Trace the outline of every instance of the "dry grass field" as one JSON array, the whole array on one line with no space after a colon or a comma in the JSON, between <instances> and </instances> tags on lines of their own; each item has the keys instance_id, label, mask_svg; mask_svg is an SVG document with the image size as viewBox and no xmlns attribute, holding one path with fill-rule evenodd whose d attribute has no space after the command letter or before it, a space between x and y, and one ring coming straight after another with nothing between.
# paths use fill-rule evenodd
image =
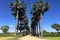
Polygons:
<instances>
[{"instance_id":1,"label":"dry grass field","mask_svg":"<svg viewBox=\"0 0 60 40\"><path fill-rule=\"evenodd\" d=\"M26 36L18 38L20 39L18 40L47 40L49 39L40 38L29 35ZM11 37L0 37L0 40L15 40L15 38Z\"/></svg>"},{"instance_id":2,"label":"dry grass field","mask_svg":"<svg viewBox=\"0 0 60 40\"><path fill-rule=\"evenodd\" d=\"M60 40L60 37L51 37L39 38L35 36L27 35L28 36L19 37L19 39L17 40ZM16 38L14 37L0 37L0 40L16 40Z\"/></svg>"},{"instance_id":3,"label":"dry grass field","mask_svg":"<svg viewBox=\"0 0 60 40\"><path fill-rule=\"evenodd\" d=\"M12 39L14 37L0 37L0 40L5 40Z\"/></svg>"}]
</instances>

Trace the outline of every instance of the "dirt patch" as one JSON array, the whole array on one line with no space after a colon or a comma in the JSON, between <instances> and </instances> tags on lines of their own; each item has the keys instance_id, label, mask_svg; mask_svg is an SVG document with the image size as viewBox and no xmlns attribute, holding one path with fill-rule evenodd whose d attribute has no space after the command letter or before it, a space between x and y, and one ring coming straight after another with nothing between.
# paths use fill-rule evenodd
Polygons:
<instances>
[{"instance_id":1,"label":"dirt patch","mask_svg":"<svg viewBox=\"0 0 60 40\"><path fill-rule=\"evenodd\" d=\"M19 38L19 40L47 40L49 39L40 38L29 35Z\"/></svg>"}]
</instances>

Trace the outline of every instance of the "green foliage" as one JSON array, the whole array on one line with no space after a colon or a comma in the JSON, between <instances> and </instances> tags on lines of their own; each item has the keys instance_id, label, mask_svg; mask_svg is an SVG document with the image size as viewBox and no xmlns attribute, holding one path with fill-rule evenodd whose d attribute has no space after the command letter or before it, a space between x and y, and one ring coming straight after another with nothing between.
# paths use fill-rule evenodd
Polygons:
<instances>
[{"instance_id":1,"label":"green foliage","mask_svg":"<svg viewBox=\"0 0 60 40\"><path fill-rule=\"evenodd\" d=\"M31 20L31 24L32 34L35 34L36 33L35 29L36 31L36 26L37 26L39 21L41 20L42 16L43 14L44 16L44 13L48 11L50 9L50 5L49 2L45 2L42 0L37 1L39 2L35 2L32 6L32 10L30 11L31 17L32 15Z\"/></svg>"},{"instance_id":2,"label":"green foliage","mask_svg":"<svg viewBox=\"0 0 60 40\"><path fill-rule=\"evenodd\" d=\"M60 32L56 33L58 32L48 32L45 30L43 30L43 37L60 37ZM39 36L38 34L37 36Z\"/></svg>"},{"instance_id":3,"label":"green foliage","mask_svg":"<svg viewBox=\"0 0 60 40\"><path fill-rule=\"evenodd\" d=\"M20 32L25 29L28 31L29 31L29 30L28 26L29 28L28 23L28 19L26 15L26 6L24 2L24 1L15 0L15 2L10 2L10 6L11 8L12 14L15 18L16 20L17 13L18 15L18 19L17 17L18 21L17 29L21 31ZM18 10L18 13L17 12Z\"/></svg>"},{"instance_id":4,"label":"green foliage","mask_svg":"<svg viewBox=\"0 0 60 40\"><path fill-rule=\"evenodd\" d=\"M1 27L1 30L4 32L2 33L7 33L9 29L9 26L5 25Z\"/></svg>"},{"instance_id":5,"label":"green foliage","mask_svg":"<svg viewBox=\"0 0 60 40\"><path fill-rule=\"evenodd\" d=\"M60 37L60 33L52 32L49 33L49 32L45 33L44 32L44 37Z\"/></svg>"},{"instance_id":6,"label":"green foliage","mask_svg":"<svg viewBox=\"0 0 60 40\"><path fill-rule=\"evenodd\" d=\"M52 40L60 40L60 37L47 37L47 39Z\"/></svg>"},{"instance_id":7,"label":"green foliage","mask_svg":"<svg viewBox=\"0 0 60 40\"><path fill-rule=\"evenodd\" d=\"M57 33L60 29L60 24L52 24L52 26L51 27L57 30Z\"/></svg>"},{"instance_id":8,"label":"green foliage","mask_svg":"<svg viewBox=\"0 0 60 40\"><path fill-rule=\"evenodd\" d=\"M15 35L11 33L8 33L4 34L0 34L0 37L14 37Z\"/></svg>"},{"instance_id":9,"label":"green foliage","mask_svg":"<svg viewBox=\"0 0 60 40\"><path fill-rule=\"evenodd\" d=\"M17 40L14 38L9 38L6 40Z\"/></svg>"}]
</instances>

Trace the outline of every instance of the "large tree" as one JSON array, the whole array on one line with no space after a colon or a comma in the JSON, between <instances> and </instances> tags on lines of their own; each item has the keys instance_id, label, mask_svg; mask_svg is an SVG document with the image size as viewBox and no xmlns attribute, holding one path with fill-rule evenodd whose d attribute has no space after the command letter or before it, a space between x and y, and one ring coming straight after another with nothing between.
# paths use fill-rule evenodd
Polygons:
<instances>
[{"instance_id":1,"label":"large tree","mask_svg":"<svg viewBox=\"0 0 60 40\"><path fill-rule=\"evenodd\" d=\"M51 27L57 31L58 33L60 29L60 24L52 24Z\"/></svg>"},{"instance_id":2,"label":"large tree","mask_svg":"<svg viewBox=\"0 0 60 40\"><path fill-rule=\"evenodd\" d=\"M1 27L1 30L4 32L2 33L7 33L9 29L9 26L5 25Z\"/></svg>"},{"instance_id":3,"label":"large tree","mask_svg":"<svg viewBox=\"0 0 60 40\"><path fill-rule=\"evenodd\" d=\"M12 10L12 15L15 17L16 21L16 34L18 34L18 30L20 30L20 32L25 29L28 30L27 28L28 26L28 20L26 14L26 6L24 2L25 1L20 1L19 3L19 0L15 0L15 2L10 2L11 12Z\"/></svg>"},{"instance_id":4,"label":"large tree","mask_svg":"<svg viewBox=\"0 0 60 40\"><path fill-rule=\"evenodd\" d=\"M36 27L38 23L39 22L39 28L41 28L41 25L40 24L41 24L41 19L42 19L42 17L46 11L47 12L49 10L50 6L48 2L44 2L43 0L39 0L38 2L36 2L32 5L32 9L30 13L32 17L31 17L31 29L32 29L32 35L35 35L36 34ZM43 35L43 32L41 32L41 37ZM40 21L40 22L39 21ZM40 30L39 30L40 31Z\"/></svg>"}]
</instances>

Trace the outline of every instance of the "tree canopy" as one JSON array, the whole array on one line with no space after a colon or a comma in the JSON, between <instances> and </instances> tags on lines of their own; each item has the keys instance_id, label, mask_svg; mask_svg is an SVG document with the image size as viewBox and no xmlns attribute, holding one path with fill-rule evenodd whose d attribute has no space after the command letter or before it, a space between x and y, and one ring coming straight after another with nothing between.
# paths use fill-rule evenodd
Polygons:
<instances>
[{"instance_id":1,"label":"tree canopy","mask_svg":"<svg viewBox=\"0 0 60 40\"><path fill-rule=\"evenodd\" d=\"M57 30L57 33L60 29L60 24L52 24L51 26L52 28Z\"/></svg>"},{"instance_id":2,"label":"tree canopy","mask_svg":"<svg viewBox=\"0 0 60 40\"><path fill-rule=\"evenodd\" d=\"M4 32L2 33L7 33L9 29L9 26L5 25L1 27L1 30Z\"/></svg>"}]
</instances>

